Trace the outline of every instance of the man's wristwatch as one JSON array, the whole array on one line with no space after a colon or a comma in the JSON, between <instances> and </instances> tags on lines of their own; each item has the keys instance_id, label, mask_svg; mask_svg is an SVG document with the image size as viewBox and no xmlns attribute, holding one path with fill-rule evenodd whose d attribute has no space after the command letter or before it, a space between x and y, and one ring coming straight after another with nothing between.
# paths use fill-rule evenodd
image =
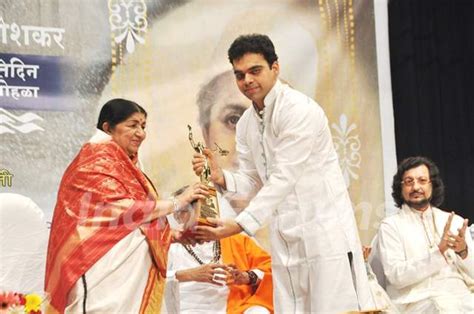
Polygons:
<instances>
[{"instance_id":1,"label":"man's wristwatch","mask_svg":"<svg viewBox=\"0 0 474 314\"><path fill-rule=\"evenodd\" d=\"M468 248L466 244L466 246L465 249L462 250L458 252L456 252L456 254L462 257L462 255L465 255L463 254L468 252Z\"/></svg>"},{"instance_id":2,"label":"man's wristwatch","mask_svg":"<svg viewBox=\"0 0 474 314\"><path fill-rule=\"evenodd\" d=\"M258 277L255 272L254 272L250 270L246 271L246 274L247 272L249 278L249 282L248 285L252 285L250 286L256 285L257 281L258 281Z\"/></svg>"}]
</instances>

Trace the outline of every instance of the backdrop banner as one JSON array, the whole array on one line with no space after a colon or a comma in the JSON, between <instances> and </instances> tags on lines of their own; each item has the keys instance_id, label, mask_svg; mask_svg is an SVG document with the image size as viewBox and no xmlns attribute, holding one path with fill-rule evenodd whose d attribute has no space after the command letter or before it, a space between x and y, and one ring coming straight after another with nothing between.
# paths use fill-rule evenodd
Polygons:
<instances>
[{"instance_id":1,"label":"backdrop banner","mask_svg":"<svg viewBox=\"0 0 474 314\"><path fill-rule=\"evenodd\" d=\"M146 172L157 186L162 197L166 197L183 185L198 180L192 171L191 160L193 150L188 141L188 123L192 126L196 139L211 147L219 146L231 152L220 160L226 168L235 167L235 124L251 102L238 92L226 50L238 35L252 33L265 33L273 40L280 62L280 78L295 88L314 98L326 111L344 175L353 203L362 240L365 244L369 243L385 213L388 176L384 182L384 169L392 169L395 151L393 141L385 139L383 132L393 139L392 103L386 96L390 94L388 55L381 55L387 48L386 19L384 10L376 10L377 6L387 7L385 1L329 0L298 1L242 0L238 1L196 0L192 1L112 0L107 1L43 0L4 0L0 5L0 107L1 171L0 192L14 192L30 197L41 207L50 220L54 208L58 186L63 173L82 145L94 133L99 109L109 99L119 97L131 99L148 110L147 137L141 149L140 158Z\"/></svg>"}]
</instances>

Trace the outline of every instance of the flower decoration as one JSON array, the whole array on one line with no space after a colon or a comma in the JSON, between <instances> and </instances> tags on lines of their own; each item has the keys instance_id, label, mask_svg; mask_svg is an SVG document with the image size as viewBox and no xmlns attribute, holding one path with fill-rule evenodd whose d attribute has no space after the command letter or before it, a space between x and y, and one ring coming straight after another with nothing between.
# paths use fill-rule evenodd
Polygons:
<instances>
[{"instance_id":1,"label":"flower decoration","mask_svg":"<svg viewBox=\"0 0 474 314\"><path fill-rule=\"evenodd\" d=\"M12 306L20 304L20 298L18 294L11 292L2 292L4 293L0 293L0 313L8 313L7 310Z\"/></svg>"},{"instance_id":2,"label":"flower decoration","mask_svg":"<svg viewBox=\"0 0 474 314\"><path fill-rule=\"evenodd\" d=\"M40 295L34 293L25 295L20 293L10 292L0 292L0 314L7 313L17 313L38 314L42 314L41 309L42 299Z\"/></svg>"},{"instance_id":3,"label":"flower decoration","mask_svg":"<svg viewBox=\"0 0 474 314\"><path fill-rule=\"evenodd\" d=\"M32 293L34 294L25 295L26 304L25 302L25 312L34 314L41 313L40 307L42 302L42 301L41 297L37 294Z\"/></svg>"}]
</instances>

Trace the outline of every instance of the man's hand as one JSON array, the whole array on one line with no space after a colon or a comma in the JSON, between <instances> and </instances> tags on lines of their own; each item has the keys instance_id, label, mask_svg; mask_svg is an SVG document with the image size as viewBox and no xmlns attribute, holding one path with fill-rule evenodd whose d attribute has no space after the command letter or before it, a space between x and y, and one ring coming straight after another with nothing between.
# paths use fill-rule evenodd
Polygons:
<instances>
[{"instance_id":1,"label":"man's hand","mask_svg":"<svg viewBox=\"0 0 474 314\"><path fill-rule=\"evenodd\" d=\"M456 253L464 260L467 256L468 252L467 249L467 245L465 239L465 234L467 227L468 223L468 219L464 219L463 226L458 229L458 234L454 235L450 230L451 224L454 217L454 212L451 212L450 216L449 216L445 226L441 240L438 246L440 251L444 254L447 249L452 249Z\"/></svg>"},{"instance_id":2,"label":"man's hand","mask_svg":"<svg viewBox=\"0 0 474 314\"><path fill-rule=\"evenodd\" d=\"M203 226L198 225L193 232L194 238L198 241L202 241L206 242L210 241L217 240L231 236L240 233L243 229L232 219L226 219L222 220L213 218L208 218L209 223L217 225L215 227Z\"/></svg>"},{"instance_id":3,"label":"man's hand","mask_svg":"<svg viewBox=\"0 0 474 314\"><path fill-rule=\"evenodd\" d=\"M226 266L221 264L207 264L198 267L184 270L176 271L176 279L180 282L192 281L209 283L221 286L223 286L228 279L229 275L226 270L225 272Z\"/></svg>"},{"instance_id":4,"label":"man's hand","mask_svg":"<svg viewBox=\"0 0 474 314\"><path fill-rule=\"evenodd\" d=\"M454 244L454 239L452 238L452 234L450 231L451 224L454 216L454 212L451 212L445 225L441 239L440 243L439 243L438 247L441 253L444 254L447 249L452 247Z\"/></svg>"},{"instance_id":5,"label":"man's hand","mask_svg":"<svg viewBox=\"0 0 474 314\"><path fill-rule=\"evenodd\" d=\"M367 262L369 258L372 248L373 247L367 246L363 246L362 248L364 261Z\"/></svg>"},{"instance_id":6,"label":"man's hand","mask_svg":"<svg viewBox=\"0 0 474 314\"><path fill-rule=\"evenodd\" d=\"M467 244L465 240L465 235L468 224L468 219L464 219L463 225L462 227L458 229L458 235L454 236L454 244L451 248L463 259L467 258L468 253L467 248Z\"/></svg>"},{"instance_id":7,"label":"man's hand","mask_svg":"<svg viewBox=\"0 0 474 314\"><path fill-rule=\"evenodd\" d=\"M197 153L193 154L192 166L193 164L193 170L196 175L200 176L204 168L206 161L207 156L208 167L209 166L211 174L210 178L213 183L222 187L225 188L225 181L224 177L223 172L218 163L217 159L214 154L210 149L207 148L203 150L204 155Z\"/></svg>"},{"instance_id":8,"label":"man's hand","mask_svg":"<svg viewBox=\"0 0 474 314\"><path fill-rule=\"evenodd\" d=\"M226 270L229 272L230 276L229 276L227 281L227 285L247 285L250 283L250 279L248 273L245 271L241 271L234 265L232 264L228 264Z\"/></svg>"}]
</instances>

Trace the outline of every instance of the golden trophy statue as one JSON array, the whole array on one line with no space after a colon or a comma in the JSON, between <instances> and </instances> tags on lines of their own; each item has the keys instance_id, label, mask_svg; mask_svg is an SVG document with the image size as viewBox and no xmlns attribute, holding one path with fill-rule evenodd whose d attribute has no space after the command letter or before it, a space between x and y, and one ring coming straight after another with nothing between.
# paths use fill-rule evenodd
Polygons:
<instances>
[{"instance_id":1,"label":"golden trophy statue","mask_svg":"<svg viewBox=\"0 0 474 314\"><path fill-rule=\"evenodd\" d=\"M209 196L204 200L199 200L194 202L193 206L197 220L198 225L214 226L214 224L208 222L207 218L220 218L219 206L216 189L213 184L210 180L211 171L206 158L204 168L200 176L200 182L208 186L209 190ZM188 135L191 145L196 152L203 154L203 150L206 148L201 142L195 142L193 137L191 125L188 125L189 134ZM216 151L222 156L226 156L229 152L221 148L216 144L216 149L212 151Z\"/></svg>"}]
</instances>

